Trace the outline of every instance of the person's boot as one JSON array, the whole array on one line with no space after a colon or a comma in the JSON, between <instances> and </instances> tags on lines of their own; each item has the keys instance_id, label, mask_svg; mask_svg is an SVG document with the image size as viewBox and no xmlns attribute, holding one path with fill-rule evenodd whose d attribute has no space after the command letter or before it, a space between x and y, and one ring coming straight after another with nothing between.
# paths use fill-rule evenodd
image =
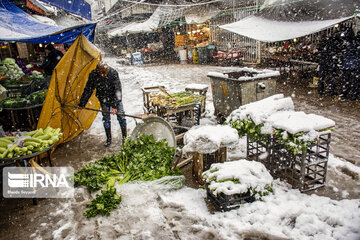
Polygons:
<instances>
[{"instance_id":1,"label":"person's boot","mask_svg":"<svg viewBox=\"0 0 360 240\"><path fill-rule=\"evenodd\" d=\"M111 128L105 128L105 131L107 139L105 145L105 147L109 147L111 144L111 139L112 141L111 136Z\"/></svg>"},{"instance_id":2,"label":"person's boot","mask_svg":"<svg viewBox=\"0 0 360 240\"><path fill-rule=\"evenodd\" d=\"M121 126L122 137L124 140L127 136L127 130L126 126Z\"/></svg>"}]
</instances>

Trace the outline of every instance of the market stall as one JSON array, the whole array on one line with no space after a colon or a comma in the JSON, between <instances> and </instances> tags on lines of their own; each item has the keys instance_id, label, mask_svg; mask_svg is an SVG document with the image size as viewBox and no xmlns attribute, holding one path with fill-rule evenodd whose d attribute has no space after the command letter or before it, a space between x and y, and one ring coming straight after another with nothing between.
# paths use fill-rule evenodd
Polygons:
<instances>
[{"instance_id":1,"label":"market stall","mask_svg":"<svg viewBox=\"0 0 360 240\"><path fill-rule=\"evenodd\" d=\"M45 79L41 69L36 68L45 55L44 51L45 43L52 44L57 48L64 51L64 44L71 44L82 33L93 42L94 36L94 31L96 24L92 23L68 28L41 23L31 16L20 9L12 3L6 0L1 0L0 9L1 14L0 17L1 28L0 43L1 44L0 81L1 89L6 89L1 92L2 99L0 106L2 112L0 120L5 130L9 131L18 129L23 130L31 130L35 129L38 121L43 103L46 95L46 91L49 83Z\"/></svg>"},{"instance_id":2,"label":"market stall","mask_svg":"<svg viewBox=\"0 0 360 240\"><path fill-rule=\"evenodd\" d=\"M190 24L179 26L174 27L175 41L175 51L177 51L181 62L185 62L186 59L188 63L201 64L207 64L213 61L212 54L214 47L210 42L210 34L209 21L199 24Z\"/></svg>"},{"instance_id":3,"label":"market stall","mask_svg":"<svg viewBox=\"0 0 360 240\"><path fill-rule=\"evenodd\" d=\"M6 58L0 62L0 76L4 76L0 80L0 84L4 87L5 91L4 97L0 102L0 108L3 116L0 119L0 123L7 132L13 129L34 130L36 126L46 94L47 93L45 79L42 73L35 70L32 71L32 65L23 66L23 68L20 67L19 60L17 64L14 58Z\"/></svg>"}]
</instances>

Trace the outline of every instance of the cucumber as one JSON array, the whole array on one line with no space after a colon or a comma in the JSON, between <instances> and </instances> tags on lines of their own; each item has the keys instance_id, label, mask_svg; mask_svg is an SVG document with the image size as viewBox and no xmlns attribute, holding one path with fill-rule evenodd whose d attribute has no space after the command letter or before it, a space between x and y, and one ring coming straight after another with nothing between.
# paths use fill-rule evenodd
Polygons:
<instances>
[{"instance_id":1,"label":"cucumber","mask_svg":"<svg viewBox=\"0 0 360 240\"><path fill-rule=\"evenodd\" d=\"M5 152L7 148L1 147L0 148L0 154L4 153Z\"/></svg>"},{"instance_id":2,"label":"cucumber","mask_svg":"<svg viewBox=\"0 0 360 240\"><path fill-rule=\"evenodd\" d=\"M0 147L5 148L7 148L8 145L12 143L10 143L0 142Z\"/></svg>"},{"instance_id":3,"label":"cucumber","mask_svg":"<svg viewBox=\"0 0 360 240\"><path fill-rule=\"evenodd\" d=\"M6 143L11 144L13 141L10 140L5 137L1 137L0 139L0 143Z\"/></svg>"},{"instance_id":4,"label":"cucumber","mask_svg":"<svg viewBox=\"0 0 360 240\"><path fill-rule=\"evenodd\" d=\"M37 139L43 140L47 140L51 138L53 136L50 134L43 134L45 135L38 136Z\"/></svg>"},{"instance_id":5,"label":"cucumber","mask_svg":"<svg viewBox=\"0 0 360 240\"><path fill-rule=\"evenodd\" d=\"M18 138L14 136L8 136L6 137L2 137L2 139L6 139L11 141L12 142L13 142Z\"/></svg>"},{"instance_id":6,"label":"cucumber","mask_svg":"<svg viewBox=\"0 0 360 240\"><path fill-rule=\"evenodd\" d=\"M25 136L30 136L34 135L37 131L38 130L34 130L29 132L28 131L25 135L24 133Z\"/></svg>"},{"instance_id":7,"label":"cucumber","mask_svg":"<svg viewBox=\"0 0 360 240\"><path fill-rule=\"evenodd\" d=\"M37 148L41 146L42 145L36 142L28 141L29 142L26 142L25 141L24 146L30 148L28 147L32 146L32 148Z\"/></svg>"},{"instance_id":8,"label":"cucumber","mask_svg":"<svg viewBox=\"0 0 360 240\"><path fill-rule=\"evenodd\" d=\"M35 138L39 136L44 134L44 130L41 128L37 130L37 132L31 137Z\"/></svg>"},{"instance_id":9,"label":"cucumber","mask_svg":"<svg viewBox=\"0 0 360 240\"><path fill-rule=\"evenodd\" d=\"M35 142L41 144L42 142L42 140L34 137L32 137L24 139L25 144L27 142Z\"/></svg>"},{"instance_id":10,"label":"cucumber","mask_svg":"<svg viewBox=\"0 0 360 240\"><path fill-rule=\"evenodd\" d=\"M49 134L53 132L55 130L51 127L49 126L44 130L44 134Z\"/></svg>"}]
</instances>

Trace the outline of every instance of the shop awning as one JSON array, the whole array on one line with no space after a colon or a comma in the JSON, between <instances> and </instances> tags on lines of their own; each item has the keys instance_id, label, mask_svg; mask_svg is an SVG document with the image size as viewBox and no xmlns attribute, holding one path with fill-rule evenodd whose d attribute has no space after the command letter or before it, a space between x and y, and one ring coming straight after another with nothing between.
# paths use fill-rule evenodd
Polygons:
<instances>
[{"instance_id":1,"label":"shop awning","mask_svg":"<svg viewBox=\"0 0 360 240\"><path fill-rule=\"evenodd\" d=\"M227 30L246 37L264 42L270 42L283 41L296 38L302 37L310 34L315 33L347 20L353 16L349 17L320 21L287 22L285 21L278 21L266 19L258 16L250 16L237 22L220 26L220 28Z\"/></svg>"},{"instance_id":2,"label":"shop awning","mask_svg":"<svg viewBox=\"0 0 360 240\"><path fill-rule=\"evenodd\" d=\"M78 36L82 33L82 34L93 43L96 23L85 24L76 26L69 28L59 26L55 26L42 23L23 11L15 5L7 0L0 0L0 41L13 41L31 43L60 43L69 44L73 43Z\"/></svg>"},{"instance_id":3,"label":"shop awning","mask_svg":"<svg viewBox=\"0 0 360 240\"><path fill-rule=\"evenodd\" d=\"M266 1L259 12L252 16L247 17L237 22L221 26L219 27L246 37L261 41L268 42L282 41L300 37L315 33L330 27L335 24L345 21L355 16L356 9L360 7L360 0L303 0L299 1L287 0L274 0L272 1Z\"/></svg>"},{"instance_id":4,"label":"shop awning","mask_svg":"<svg viewBox=\"0 0 360 240\"><path fill-rule=\"evenodd\" d=\"M64 10L70 13L80 16L89 20L91 20L91 8L90 4L83 0L40 0L43 2L59 8Z\"/></svg>"}]
</instances>

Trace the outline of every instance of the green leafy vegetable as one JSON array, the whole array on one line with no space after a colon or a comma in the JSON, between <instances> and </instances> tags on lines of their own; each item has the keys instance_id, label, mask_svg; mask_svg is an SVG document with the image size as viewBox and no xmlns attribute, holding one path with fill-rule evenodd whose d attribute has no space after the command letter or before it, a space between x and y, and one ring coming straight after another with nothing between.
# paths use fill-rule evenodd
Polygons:
<instances>
[{"instance_id":1,"label":"green leafy vegetable","mask_svg":"<svg viewBox=\"0 0 360 240\"><path fill-rule=\"evenodd\" d=\"M97 194L95 199L91 201L92 202L86 206L89 208L84 214L85 217L90 218L88 217L93 217L99 214L106 216L110 215L110 211L117 208L118 204L122 203L121 202L121 197L117 195L115 187L114 188L115 183L115 179L113 178L109 179L105 189L101 191L101 195Z\"/></svg>"},{"instance_id":2,"label":"green leafy vegetable","mask_svg":"<svg viewBox=\"0 0 360 240\"><path fill-rule=\"evenodd\" d=\"M156 141L152 135L148 135L140 134L135 141L128 138L124 141L122 148L119 153L106 156L96 162L90 163L85 166L74 175L74 185L77 186L84 185L91 191L95 191L101 189L104 183L108 182L110 180L116 181L120 184L136 180L143 181L150 181L159 179L165 176L172 176L181 175L180 169L173 170L173 166L174 148L168 146L166 140ZM111 197L113 193L112 193L103 189L102 194L107 196L97 196L97 202L104 201L103 197ZM183 185L183 183L178 180L170 180L166 183L176 186ZM93 216L92 213L96 212L93 208L97 205L91 205L91 213L87 213L86 216Z\"/></svg>"}]
</instances>

